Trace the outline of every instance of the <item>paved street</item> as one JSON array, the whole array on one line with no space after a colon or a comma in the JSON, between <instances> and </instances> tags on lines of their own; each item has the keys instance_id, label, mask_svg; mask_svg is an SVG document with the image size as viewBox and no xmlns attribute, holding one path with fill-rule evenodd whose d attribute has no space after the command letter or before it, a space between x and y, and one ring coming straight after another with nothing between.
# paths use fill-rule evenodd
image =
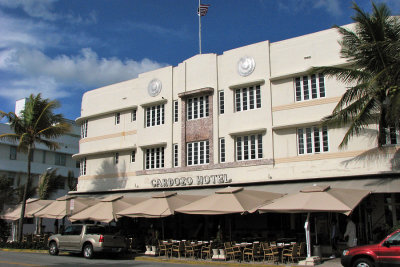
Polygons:
<instances>
[{"instance_id":1,"label":"paved street","mask_svg":"<svg viewBox=\"0 0 400 267\"><path fill-rule=\"evenodd\" d=\"M33 253L23 252L1 251L0 249L0 267L11 266L61 266L65 267L72 266L116 266L114 265L123 266L169 266L178 265L183 267L188 266L253 266L261 266L261 264L250 264L234 262L214 262L198 261L198 265L195 261L188 261L176 259L168 260L162 257L153 258L139 257L137 259L127 258L117 258L103 257L99 255L94 259L88 260L78 255L67 255L51 256L46 253ZM339 267L341 266L339 257L338 259L328 260L317 266L324 267ZM279 265L268 265L270 266L277 266ZM265 264L262 266L269 266Z\"/></svg>"}]
</instances>

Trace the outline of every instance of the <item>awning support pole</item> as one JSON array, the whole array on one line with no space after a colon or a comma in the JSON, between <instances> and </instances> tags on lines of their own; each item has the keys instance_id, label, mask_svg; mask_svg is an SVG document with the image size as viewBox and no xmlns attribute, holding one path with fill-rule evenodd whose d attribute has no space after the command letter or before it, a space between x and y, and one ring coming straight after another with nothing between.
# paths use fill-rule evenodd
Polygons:
<instances>
[{"instance_id":1,"label":"awning support pole","mask_svg":"<svg viewBox=\"0 0 400 267\"><path fill-rule=\"evenodd\" d=\"M310 230L310 225L309 221L310 217L310 212L309 214L308 212L306 221L304 225L304 226L306 234L307 253L307 256L308 258L311 257L311 247Z\"/></svg>"}]
</instances>

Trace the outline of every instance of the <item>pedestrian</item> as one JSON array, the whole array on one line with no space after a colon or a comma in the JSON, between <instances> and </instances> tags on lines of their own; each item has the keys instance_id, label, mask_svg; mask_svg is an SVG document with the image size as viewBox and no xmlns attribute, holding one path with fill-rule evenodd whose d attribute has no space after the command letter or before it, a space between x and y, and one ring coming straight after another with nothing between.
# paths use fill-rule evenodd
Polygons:
<instances>
[{"instance_id":1,"label":"pedestrian","mask_svg":"<svg viewBox=\"0 0 400 267\"><path fill-rule=\"evenodd\" d=\"M347 246L349 247L353 247L357 245L356 229L356 225L355 224L351 219L349 216L346 220L347 222L346 230L344 234L344 238L348 237L347 242Z\"/></svg>"},{"instance_id":2,"label":"pedestrian","mask_svg":"<svg viewBox=\"0 0 400 267\"><path fill-rule=\"evenodd\" d=\"M338 225L336 219L333 219L331 223L331 232L330 239L331 237L332 255L331 254L330 258L335 258L338 250L337 249L337 239L339 235L339 230Z\"/></svg>"}]
</instances>

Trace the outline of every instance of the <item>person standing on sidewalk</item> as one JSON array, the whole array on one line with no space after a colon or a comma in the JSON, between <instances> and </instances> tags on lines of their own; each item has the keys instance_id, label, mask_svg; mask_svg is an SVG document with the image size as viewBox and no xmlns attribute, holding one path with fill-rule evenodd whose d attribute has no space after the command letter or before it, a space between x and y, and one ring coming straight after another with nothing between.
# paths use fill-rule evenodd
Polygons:
<instances>
[{"instance_id":1,"label":"person standing on sidewalk","mask_svg":"<svg viewBox=\"0 0 400 267\"><path fill-rule=\"evenodd\" d=\"M356 226L354 222L352 221L350 217L349 217L345 220L347 220L347 224L345 233L344 234L344 238L348 237L347 242L347 246L349 247L353 247L357 245L356 230Z\"/></svg>"},{"instance_id":2,"label":"person standing on sidewalk","mask_svg":"<svg viewBox=\"0 0 400 267\"><path fill-rule=\"evenodd\" d=\"M331 254L330 258L335 258L338 250L337 249L337 239L339 236L339 230L338 225L336 219L333 219L331 225L331 234L330 239L331 237L332 255Z\"/></svg>"}]
</instances>

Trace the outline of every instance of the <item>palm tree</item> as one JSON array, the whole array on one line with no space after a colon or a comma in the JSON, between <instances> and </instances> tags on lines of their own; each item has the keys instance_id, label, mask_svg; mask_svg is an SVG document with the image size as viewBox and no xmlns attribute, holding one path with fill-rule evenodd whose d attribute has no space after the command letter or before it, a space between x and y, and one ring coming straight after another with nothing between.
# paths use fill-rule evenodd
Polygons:
<instances>
[{"instance_id":1,"label":"palm tree","mask_svg":"<svg viewBox=\"0 0 400 267\"><path fill-rule=\"evenodd\" d=\"M5 113L4 111L0 111L0 119L6 117L14 133L9 133L0 135L0 138L11 140L18 143L18 150L26 152L28 156L27 171L27 180L25 184L22 202L21 214L18 227L18 241L22 241L23 218L24 218L28 187L31 181L31 169L32 155L36 144L43 144L50 149L55 150L59 147L57 142L50 140L60 136L70 131L70 126L61 114L54 114L54 110L60 106L56 100L42 99L41 94L35 95L32 94L27 101L24 108L19 116L13 112Z\"/></svg>"},{"instance_id":2,"label":"palm tree","mask_svg":"<svg viewBox=\"0 0 400 267\"><path fill-rule=\"evenodd\" d=\"M330 116L323 118L324 125L338 127L349 126L347 131L339 147L346 146L350 138L360 133L370 125L374 124L378 125L378 148L385 144L387 127L393 127L399 120L400 109L395 103L400 101L399 87L400 83L400 25L399 18L390 16L390 11L386 5L372 3L373 13L369 14L360 9L357 3L352 4L356 14L352 18L355 23L354 31L344 27L334 26L342 36L341 45L341 56L346 59L348 64L336 67L318 67L312 68L312 72L321 72L327 76L335 77L349 86Z\"/></svg>"},{"instance_id":3,"label":"palm tree","mask_svg":"<svg viewBox=\"0 0 400 267\"><path fill-rule=\"evenodd\" d=\"M74 175L74 172L71 170L68 171L67 180L67 184L70 191L76 191L77 184L77 180Z\"/></svg>"}]
</instances>

